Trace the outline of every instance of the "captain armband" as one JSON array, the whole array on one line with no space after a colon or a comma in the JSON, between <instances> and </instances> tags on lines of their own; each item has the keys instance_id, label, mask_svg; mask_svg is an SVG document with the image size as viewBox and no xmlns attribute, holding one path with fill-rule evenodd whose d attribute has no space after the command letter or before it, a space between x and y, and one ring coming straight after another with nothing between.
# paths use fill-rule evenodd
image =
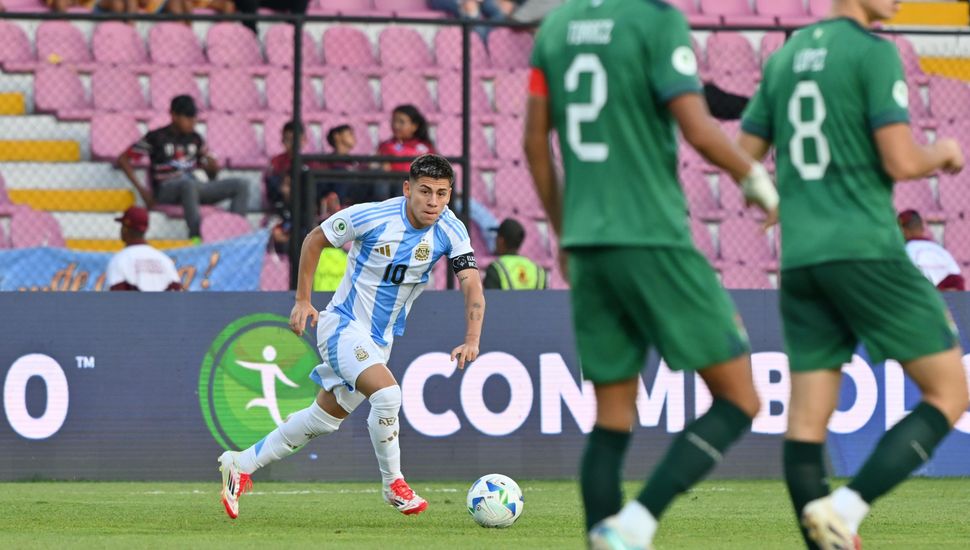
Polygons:
<instances>
[{"instance_id":1,"label":"captain armband","mask_svg":"<svg viewBox=\"0 0 970 550\"><path fill-rule=\"evenodd\" d=\"M478 268L476 260L473 253L470 252L451 258L451 265L452 269L455 274L467 269L476 269Z\"/></svg>"}]
</instances>

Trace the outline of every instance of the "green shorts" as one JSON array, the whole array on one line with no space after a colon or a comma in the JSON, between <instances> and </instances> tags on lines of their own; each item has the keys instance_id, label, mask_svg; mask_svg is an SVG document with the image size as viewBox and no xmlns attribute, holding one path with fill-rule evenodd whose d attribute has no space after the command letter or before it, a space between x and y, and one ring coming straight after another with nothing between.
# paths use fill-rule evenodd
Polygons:
<instances>
[{"instance_id":1,"label":"green shorts","mask_svg":"<svg viewBox=\"0 0 970 550\"><path fill-rule=\"evenodd\" d=\"M677 370L697 370L733 359L749 351L747 336L740 318L730 298L720 285L712 268L696 250L687 248L637 247L584 248L571 249L569 261L573 320L583 375L595 383L605 384L632 378L644 368L649 347L655 346L670 368Z\"/></svg>"},{"instance_id":2,"label":"green shorts","mask_svg":"<svg viewBox=\"0 0 970 550\"><path fill-rule=\"evenodd\" d=\"M957 330L939 293L908 259L895 260L843 261L782 270L780 299L786 350L791 371L806 371L837 368L850 361L859 342L864 343L871 361L876 364L889 358L905 361L948 350L958 343Z\"/></svg>"}]
</instances>

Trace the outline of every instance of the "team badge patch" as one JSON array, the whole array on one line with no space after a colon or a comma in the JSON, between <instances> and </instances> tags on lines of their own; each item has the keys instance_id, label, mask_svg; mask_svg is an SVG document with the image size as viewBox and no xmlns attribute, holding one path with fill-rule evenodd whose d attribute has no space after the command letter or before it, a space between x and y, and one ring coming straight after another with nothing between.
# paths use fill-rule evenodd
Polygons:
<instances>
[{"instance_id":1,"label":"team badge patch","mask_svg":"<svg viewBox=\"0 0 970 550\"><path fill-rule=\"evenodd\" d=\"M335 235L342 236L346 233L348 229L348 225L346 221L342 218L335 218L331 224L332 229Z\"/></svg>"},{"instance_id":2,"label":"team badge patch","mask_svg":"<svg viewBox=\"0 0 970 550\"><path fill-rule=\"evenodd\" d=\"M673 69L684 75L690 76L697 73L697 59L692 49L687 46L680 46L673 51L672 60Z\"/></svg>"},{"instance_id":3,"label":"team badge patch","mask_svg":"<svg viewBox=\"0 0 970 550\"><path fill-rule=\"evenodd\" d=\"M354 350L355 356L358 361L362 362L368 359L369 355L366 350L360 346L356 346Z\"/></svg>"},{"instance_id":4,"label":"team badge patch","mask_svg":"<svg viewBox=\"0 0 970 550\"><path fill-rule=\"evenodd\" d=\"M892 94L895 101L901 108L907 108L909 103L908 85L903 80L898 80L893 84Z\"/></svg>"},{"instance_id":5,"label":"team badge patch","mask_svg":"<svg viewBox=\"0 0 970 550\"><path fill-rule=\"evenodd\" d=\"M430 246L426 243L422 242L415 248L414 256L417 261L425 261L429 258L430 254Z\"/></svg>"}]
</instances>

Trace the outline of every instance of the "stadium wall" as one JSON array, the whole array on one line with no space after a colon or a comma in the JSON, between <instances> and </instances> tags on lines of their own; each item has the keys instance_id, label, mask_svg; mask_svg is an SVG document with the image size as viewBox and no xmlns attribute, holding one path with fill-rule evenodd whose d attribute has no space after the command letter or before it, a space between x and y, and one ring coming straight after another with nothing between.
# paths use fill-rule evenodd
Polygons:
<instances>
[{"instance_id":1,"label":"stadium wall","mask_svg":"<svg viewBox=\"0 0 970 550\"><path fill-rule=\"evenodd\" d=\"M317 390L306 376L317 362L313 338L299 339L286 328L292 293L223 293L168 294L0 293L0 317L3 420L0 424L0 480L47 478L113 480L214 480L220 450L250 445L292 411L305 407ZM464 334L460 293L429 293L415 304L407 334L396 343L390 366L403 386L402 439L405 471L412 479L470 479L494 470L519 478L573 478L586 433L591 428L595 409L590 383L581 381L573 344L568 297L563 291L506 293L490 292L481 358L463 372L456 372L447 355ZM765 405L750 434L731 453L715 474L722 477L778 477L787 398L787 360L783 352L775 291L734 291L733 296L746 323L753 347L755 379ZM861 350L847 369L840 410L832 421L828 450L835 474L854 473L877 438L918 401L918 393L895 363L872 367ZM672 372L652 356L643 375L636 433L626 475L641 478L655 462L671 437L708 405L710 397L694 377ZM334 434L312 442L297 454L260 472L261 480L371 480L377 473L363 411L358 411ZM968 413L920 473L929 476L970 475L970 417ZM946 295L955 318L966 334L970 320L970 298L962 293ZM314 303L325 304L329 296L317 295Z\"/></svg>"}]
</instances>

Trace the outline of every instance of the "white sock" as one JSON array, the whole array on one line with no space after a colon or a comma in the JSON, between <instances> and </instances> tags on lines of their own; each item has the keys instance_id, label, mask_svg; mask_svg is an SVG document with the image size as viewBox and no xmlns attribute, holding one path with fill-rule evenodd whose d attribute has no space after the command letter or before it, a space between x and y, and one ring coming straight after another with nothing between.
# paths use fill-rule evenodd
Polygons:
<instances>
[{"instance_id":1,"label":"white sock","mask_svg":"<svg viewBox=\"0 0 970 550\"><path fill-rule=\"evenodd\" d=\"M857 492L845 486L835 490L832 494L832 505L835 511L845 520L848 527L853 534L857 534L860 525L867 515L871 507L861 497Z\"/></svg>"},{"instance_id":2,"label":"white sock","mask_svg":"<svg viewBox=\"0 0 970 550\"><path fill-rule=\"evenodd\" d=\"M634 546L649 547L657 530L658 522L646 508L638 501L634 499L628 502L616 516L622 537L630 544Z\"/></svg>"},{"instance_id":3,"label":"white sock","mask_svg":"<svg viewBox=\"0 0 970 550\"><path fill-rule=\"evenodd\" d=\"M278 460L290 455L316 436L332 433L338 429L342 421L326 412L315 401L307 408L296 412L287 417L283 424L252 446L236 455L236 463L243 473L251 474L258 469Z\"/></svg>"},{"instance_id":4,"label":"white sock","mask_svg":"<svg viewBox=\"0 0 970 550\"><path fill-rule=\"evenodd\" d=\"M401 405L401 390L399 386L395 385L374 392L369 398L371 409L367 419L368 428L385 487L396 479L403 477L400 466L399 423L398 415Z\"/></svg>"}]
</instances>

